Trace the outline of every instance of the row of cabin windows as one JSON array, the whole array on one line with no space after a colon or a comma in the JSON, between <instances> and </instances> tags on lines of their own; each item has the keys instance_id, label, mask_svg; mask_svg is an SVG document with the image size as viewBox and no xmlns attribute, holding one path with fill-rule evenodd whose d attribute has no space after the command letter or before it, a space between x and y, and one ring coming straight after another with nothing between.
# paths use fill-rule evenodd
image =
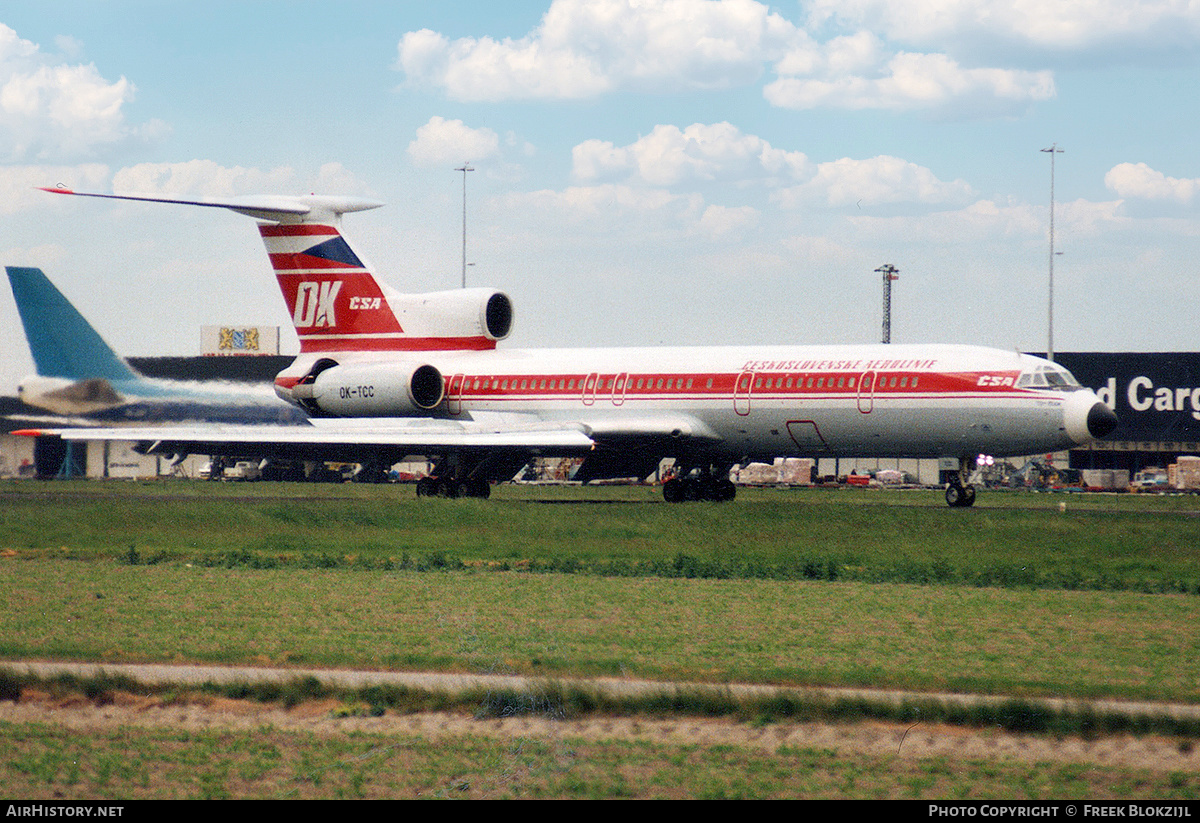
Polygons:
<instances>
[{"instance_id":1,"label":"row of cabin windows","mask_svg":"<svg viewBox=\"0 0 1200 823\"><path fill-rule=\"evenodd\" d=\"M507 391L511 386L513 390L572 390L585 388L584 378L528 379L475 378L470 387L472 391L489 390ZM856 388L857 377L841 375L836 377L755 377L754 389L830 388ZM626 377L622 388L635 390L692 390L694 383L694 378L659 378ZM893 376L882 376L874 388L917 388L918 376ZM604 379L589 378L588 389L604 390L613 389L615 378ZM705 389L712 389L714 380L710 376L706 382Z\"/></svg>"},{"instance_id":2,"label":"row of cabin windows","mask_svg":"<svg viewBox=\"0 0 1200 823\"><path fill-rule=\"evenodd\" d=\"M502 391L510 389L510 384L513 390L567 390L584 389L585 379L564 378L554 379L523 379L475 378L470 387L473 391L498 389ZM640 390L644 389L693 389L695 378L638 378L625 378L624 387L628 389ZM615 378L593 379L587 386L590 390L593 386L598 390L613 389ZM713 377L706 380L706 388L711 389L713 385Z\"/></svg>"},{"instance_id":3,"label":"row of cabin windows","mask_svg":"<svg viewBox=\"0 0 1200 823\"><path fill-rule=\"evenodd\" d=\"M856 376L843 376L832 377L802 377L795 380L795 388L856 388ZM893 376L881 376L875 387L879 389L886 388L916 388L918 384L918 376ZM793 388L793 377L763 378L755 378L754 389L784 388L789 389Z\"/></svg>"}]
</instances>

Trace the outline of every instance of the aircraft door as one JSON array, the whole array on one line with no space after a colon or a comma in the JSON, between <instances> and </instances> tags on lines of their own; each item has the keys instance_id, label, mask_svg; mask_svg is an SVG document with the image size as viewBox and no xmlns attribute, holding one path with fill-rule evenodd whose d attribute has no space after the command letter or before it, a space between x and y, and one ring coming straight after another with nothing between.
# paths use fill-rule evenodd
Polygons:
<instances>
[{"instance_id":1,"label":"aircraft door","mask_svg":"<svg viewBox=\"0 0 1200 823\"><path fill-rule=\"evenodd\" d=\"M616 406L621 406L625 401L625 395L628 379L627 373L621 373L615 378L612 396L612 403Z\"/></svg>"},{"instance_id":2,"label":"aircraft door","mask_svg":"<svg viewBox=\"0 0 1200 823\"><path fill-rule=\"evenodd\" d=\"M876 383L876 375L873 371L869 371L862 374L859 380L859 385L857 398L858 410L864 414L869 414L873 409L874 392Z\"/></svg>"},{"instance_id":3,"label":"aircraft door","mask_svg":"<svg viewBox=\"0 0 1200 823\"><path fill-rule=\"evenodd\" d=\"M594 404L596 395L598 381L598 373L590 373L582 383L582 390L581 399L584 405L590 406Z\"/></svg>"},{"instance_id":4,"label":"aircraft door","mask_svg":"<svg viewBox=\"0 0 1200 823\"><path fill-rule=\"evenodd\" d=\"M734 396L734 408L736 413L740 415L748 415L750 411L750 400L754 377L753 371L747 370L740 373L735 381Z\"/></svg>"},{"instance_id":5,"label":"aircraft door","mask_svg":"<svg viewBox=\"0 0 1200 823\"><path fill-rule=\"evenodd\" d=\"M822 435L816 422L811 420L789 420L786 425L790 437L800 452L811 455L816 454L828 453L832 451Z\"/></svg>"}]
</instances>

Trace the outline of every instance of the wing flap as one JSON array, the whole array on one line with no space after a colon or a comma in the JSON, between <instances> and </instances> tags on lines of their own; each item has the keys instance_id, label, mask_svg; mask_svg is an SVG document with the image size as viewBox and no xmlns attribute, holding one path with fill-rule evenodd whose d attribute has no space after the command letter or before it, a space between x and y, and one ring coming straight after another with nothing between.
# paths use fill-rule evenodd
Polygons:
<instances>
[{"instance_id":1,"label":"wing flap","mask_svg":"<svg viewBox=\"0 0 1200 823\"><path fill-rule=\"evenodd\" d=\"M609 439L667 438L675 440L684 439L718 441L723 440L712 428L694 416L677 414L661 415L617 415L584 420L580 423L581 429L596 439L604 438Z\"/></svg>"}]
</instances>

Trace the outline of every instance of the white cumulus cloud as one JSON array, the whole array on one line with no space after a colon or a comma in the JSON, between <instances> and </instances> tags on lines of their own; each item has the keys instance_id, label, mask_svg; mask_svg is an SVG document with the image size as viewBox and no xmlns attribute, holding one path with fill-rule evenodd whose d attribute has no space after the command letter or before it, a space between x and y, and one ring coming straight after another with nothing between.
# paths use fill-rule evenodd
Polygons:
<instances>
[{"instance_id":1,"label":"white cumulus cloud","mask_svg":"<svg viewBox=\"0 0 1200 823\"><path fill-rule=\"evenodd\" d=\"M433 166L482 160L497 155L500 145L500 139L496 132L487 128L471 128L459 120L447 120L436 115L418 129L414 140L410 142L406 152L417 166Z\"/></svg>"},{"instance_id":2,"label":"white cumulus cloud","mask_svg":"<svg viewBox=\"0 0 1200 823\"><path fill-rule=\"evenodd\" d=\"M574 99L590 97L617 89L671 90L725 88L754 81L762 73L764 60L783 54L787 43L796 33L795 26L756 0L554 0L537 29L520 39L462 38L453 41L428 29L405 34L399 44L398 66L410 82L443 88L451 98L463 100L495 100L521 98Z\"/></svg>"},{"instance_id":3,"label":"white cumulus cloud","mask_svg":"<svg viewBox=\"0 0 1200 823\"><path fill-rule=\"evenodd\" d=\"M1200 190L1200 179L1176 178L1167 176L1143 163L1122 163L1112 168L1105 176L1105 183L1108 188L1124 198L1172 201L1186 205L1195 201Z\"/></svg>"},{"instance_id":4,"label":"white cumulus cloud","mask_svg":"<svg viewBox=\"0 0 1200 823\"><path fill-rule=\"evenodd\" d=\"M809 109L823 107L855 109L926 110L935 109L998 113L1020 109L1034 102L1052 99L1056 94L1052 72L984 67L968 68L945 54L898 53L889 55L873 37L860 35L853 38L844 38L825 49L806 49L801 53L794 53L780 63L780 78L764 87L764 97L775 106L792 109ZM857 44L855 49L838 48Z\"/></svg>"},{"instance_id":5,"label":"white cumulus cloud","mask_svg":"<svg viewBox=\"0 0 1200 823\"><path fill-rule=\"evenodd\" d=\"M612 176L631 177L653 186L670 186L686 183L722 181L736 184L777 180L792 182L808 174L810 163L803 153L785 151L774 147L760 137L746 134L727 122L713 124L693 124L681 130L675 125L659 125L648 135L627 146L618 147L608 141L590 140L576 146L573 151L573 175L579 180L594 180Z\"/></svg>"},{"instance_id":6,"label":"white cumulus cloud","mask_svg":"<svg viewBox=\"0 0 1200 823\"><path fill-rule=\"evenodd\" d=\"M809 26L815 27L833 24L852 29L867 29L897 42L926 47L933 46L961 55L980 45L995 48L1028 47L1045 54L1122 49L1154 50L1175 48L1182 43L1195 44L1200 28L1200 6L1190 0L1072 0L1068 2L1043 2L1039 0L805 0Z\"/></svg>"},{"instance_id":7,"label":"white cumulus cloud","mask_svg":"<svg viewBox=\"0 0 1200 823\"><path fill-rule=\"evenodd\" d=\"M939 180L929 169L896 157L879 156L863 160L846 158L819 164L810 180L779 192L776 198L783 207L795 208L812 203L822 203L834 207L856 205L865 207L901 203L937 204L965 202L974 195L972 188L963 180L947 182Z\"/></svg>"},{"instance_id":8,"label":"white cumulus cloud","mask_svg":"<svg viewBox=\"0 0 1200 823\"><path fill-rule=\"evenodd\" d=\"M757 0L554 0L537 28L520 39L451 38L427 29L405 33L399 43L397 64L409 84L442 89L451 99L478 101L522 99L581 99L621 91L658 92L731 88L756 83L772 71L777 77L764 88L764 97L775 106L798 109L821 107L945 110L970 114L1006 113L1055 95L1051 72L983 65L939 50L929 53L900 49L873 31L884 27L869 18L869 0L855 14L844 15L858 27L819 39L816 33L833 12L816 3L808 27L796 25ZM892 10L884 3L879 13Z\"/></svg>"},{"instance_id":9,"label":"white cumulus cloud","mask_svg":"<svg viewBox=\"0 0 1200 823\"><path fill-rule=\"evenodd\" d=\"M15 160L69 159L94 155L100 149L136 137L156 136L166 128L157 121L140 127L129 126L123 110L133 98L134 86L125 76L113 81L105 79L94 65L72 65L55 62L41 53L37 45L19 37L12 28L0 23L0 155Z\"/></svg>"},{"instance_id":10,"label":"white cumulus cloud","mask_svg":"<svg viewBox=\"0 0 1200 823\"><path fill-rule=\"evenodd\" d=\"M165 195L183 195L199 197L220 197L236 195L280 192L295 186L295 171L287 166L266 171L241 167L224 167L211 160L193 160L179 163L154 163L140 164L120 170L114 174L112 183L114 192Z\"/></svg>"}]
</instances>

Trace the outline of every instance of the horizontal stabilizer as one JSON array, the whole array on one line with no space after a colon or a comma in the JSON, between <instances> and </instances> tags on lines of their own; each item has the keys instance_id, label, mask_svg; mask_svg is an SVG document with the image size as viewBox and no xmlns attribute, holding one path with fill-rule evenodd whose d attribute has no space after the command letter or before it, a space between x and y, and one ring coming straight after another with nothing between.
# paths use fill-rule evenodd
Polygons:
<instances>
[{"instance_id":1,"label":"horizontal stabilizer","mask_svg":"<svg viewBox=\"0 0 1200 823\"><path fill-rule=\"evenodd\" d=\"M385 204L376 201L353 197L314 195L291 196L287 195L259 195L223 198L200 198L190 199L161 195L139 194L115 194L79 192L63 187L38 187L45 192L96 198L166 203L228 209L258 219L280 222L310 222L326 220L336 220L341 214L378 208Z\"/></svg>"}]
</instances>

